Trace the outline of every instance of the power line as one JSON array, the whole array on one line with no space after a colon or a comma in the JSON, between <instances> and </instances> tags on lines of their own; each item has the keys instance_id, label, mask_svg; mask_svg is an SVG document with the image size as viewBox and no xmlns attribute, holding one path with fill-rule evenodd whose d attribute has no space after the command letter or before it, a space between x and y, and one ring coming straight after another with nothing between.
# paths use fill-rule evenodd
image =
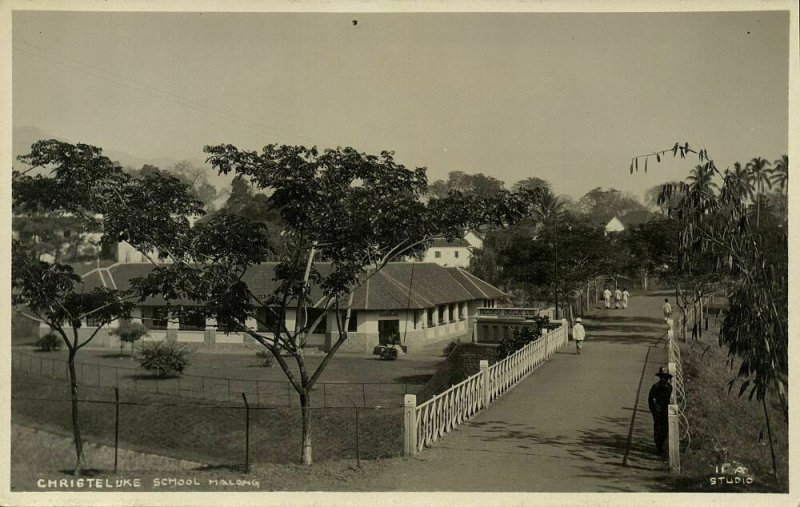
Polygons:
<instances>
[{"instance_id":1,"label":"power line","mask_svg":"<svg viewBox=\"0 0 800 507\"><path fill-rule=\"evenodd\" d=\"M265 131L273 135L278 135L290 138L300 138L301 136L258 122L242 118L234 114L173 93L129 78L109 71L67 55L46 49L23 40L18 40L14 43L23 44L15 47L31 55L57 64L76 71L111 82L115 84L197 112L216 117L237 125L256 131ZM66 61L75 62L71 64Z\"/></svg>"}]
</instances>

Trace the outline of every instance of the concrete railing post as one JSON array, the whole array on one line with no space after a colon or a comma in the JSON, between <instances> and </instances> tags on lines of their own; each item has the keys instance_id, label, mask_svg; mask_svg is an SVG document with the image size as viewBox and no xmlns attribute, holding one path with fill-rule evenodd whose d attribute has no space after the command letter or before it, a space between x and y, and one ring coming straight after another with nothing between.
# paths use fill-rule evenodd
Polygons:
<instances>
[{"instance_id":1,"label":"concrete railing post","mask_svg":"<svg viewBox=\"0 0 800 507\"><path fill-rule=\"evenodd\" d=\"M404 456L413 456L417 454L417 435L416 412L416 395L412 394L406 394L404 397Z\"/></svg>"},{"instance_id":2,"label":"concrete railing post","mask_svg":"<svg viewBox=\"0 0 800 507\"><path fill-rule=\"evenodd\" d=\"M483 401L482 408L487 408L490 403L490 382L488 370L488 360L480 360L479 365L481 375L482 385L482 399Z\"/></svg>"},{"instance_id":3,"label":"concrete railing post","mask_svg":"<svg viewBox=\"0 0 800 507\"><path fill-rule=\"evenodd\" d=\"M569 330L568 323L567 319L562 319L562 324L564 335L563 344L564 344L568 343L569 339Z\"/></svg>"},{"instance_id":4,"label":"concrete railing post","mask_svg":"<svg viewBox=\"0 0 800 507\"><path fill-rule=\"evenodd\" d=\"M677 370L675 362L668 362L668 371L674 379L677 379L676 375ZM671 392L670 404L677 404L676 397L676 389L673 388Z\"/></svg>"},{"instance_id":5,"label":"concrete railing post","mask_svg":"<svg viewBox=\"0 0 800 507\"><path fill-rule=\"evenodd\" d=\"M668 408L668 438L669 460L670 470L674 473L680 473L680 444L678 412L678 406L674 404L670 404Z\"/></svg>"}]
</instances>

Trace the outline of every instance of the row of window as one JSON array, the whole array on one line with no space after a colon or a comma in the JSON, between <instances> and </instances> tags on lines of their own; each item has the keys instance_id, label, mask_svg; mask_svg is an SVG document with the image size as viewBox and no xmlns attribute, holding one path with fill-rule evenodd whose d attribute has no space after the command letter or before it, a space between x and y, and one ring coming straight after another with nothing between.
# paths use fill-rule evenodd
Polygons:
<instances>
[{"instance_id":1,"label":"row of window","mask_svg":"<svg viewBox=\"0 0 800 507\"><path fill-rule=\"evenodd\" d=\"M434 327L434 311L438 312L438 325L443 325L448 322L462 321L466 319L467 311L467 302L462 302L426 309L426 327ZM154 330L165 330L168 326L169 315L166 307L142 307L142 321L146 328ZM178 316L178 330L201 331L206 328L206 317L202 311L188 311ZM256 313L256 331L274 333L276 326L280 321L276 312L263 308ZM323 310L309 307L306 311L305 321L307 327L311 327L323 314ZM314 334L323 334L328 333L327 318L321 318L314 329ZM347 332L357 332L357 311L352 311L347 327ZM101 323L90 315L87 319L87 326L96 327ZM414 328L418 329L421 311L414 311ZM345 319L346 312L342 311L340 316L343 323ZM221 327L217 327L221 332L226 330ZM486 306L494 302L490 300ZM456 319L456 311L458 311L458 319Z\"/></svg>"},{"instance_id":2,"label":"row of window","mask_svg":"<svg viewBox=\"0 0 800 507\"><path fill-rule=\"evenodd\" d=\"M436 250L434 252L434 257L437 258L437 259L442 257L442 251ZM453 252L455 258L459 258L459 252L460 251L456 250Z\"/></svg>"}]
</instances>

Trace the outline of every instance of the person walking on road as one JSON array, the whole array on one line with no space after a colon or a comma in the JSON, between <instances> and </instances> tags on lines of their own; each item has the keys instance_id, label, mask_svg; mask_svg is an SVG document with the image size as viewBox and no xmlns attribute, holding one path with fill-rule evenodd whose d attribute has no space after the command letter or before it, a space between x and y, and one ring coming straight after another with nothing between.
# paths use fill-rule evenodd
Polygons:
<instances>
[{"instance_id":1,"label":"person walking on road","mask_svg":"<svg viewBox=\"0 0 800 507\"><path fill-rule=\"evenodd\" d=\"M610 308L610 302L612 294L608 287L606 287L603 293L605 305L605 308L608 309Z\"/></svg>"},{"instance_id":2,"label":"person walking on road","mask_svg":"<svg viewBox=\"0 0 800 507\"><path fill-rule=\"evenodd\" d=\"M627 310L630 294L627 289L628 288L624 288L622 292L622 308Z\"/></svg>"},{"instance_id":3,"label":"person walking on road","mask_svg":"<svg viewBox=\"0 0 800 507\"><path fill-rule=\"evenodd\" d=\"M649 408L653 417L654 423L654 441L657 453L664 454L664 444L668 436L668 405L669 407L672 391L672 386L670 382L672 375L660 367L658 372L655 375L659 377L659 381L652 385L649 393L648 400Z\"/></svg>"},{"instance_id":4,"label":"person walking on road","mask_svg":"<svg viewBox=\"0 0 800 507\"><path fill-rule=\"evenodd\" d=\"M663 312L665 321L667 321L671 319L672 313L672 309L670 304L667 298L665 298L664 303L662 307Z\"/></svg>"},{"instance_id":5,"label":"person walking on road","mask_svg":"<svg viewBox=\"0 0 800 507\"><path fill-rule=\"evenodd\" d=\"M577 354L581 354L582 348L582 344L585 339L585 330L582 324L582 318L576 318L575 323L573 327L573 338L576 342L576 346Z\"/></svg>"},{"instance_id":6,"label":"person walking on road","mask_svg":"<svg viewBox=\"0 0 800 507\"><path fill-rule=\"evenodd\" d=\"M622 297L622 291L618 288L616 288L614 293L615 301L615 308L617 309L621 308L623 295Z\"/></svg>"}]
</instances>

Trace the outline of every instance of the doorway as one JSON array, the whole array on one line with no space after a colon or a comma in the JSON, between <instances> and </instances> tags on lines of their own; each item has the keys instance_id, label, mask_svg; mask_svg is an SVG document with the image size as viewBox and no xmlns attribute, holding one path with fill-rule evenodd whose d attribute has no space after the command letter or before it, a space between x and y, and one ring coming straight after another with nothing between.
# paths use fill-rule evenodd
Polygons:
<instances>
[{"instance_id":1,"label":"doorway","mask_svg":"<svg viewBox=\"0 0 800 507\"><path fill-rule=\"evenodd\" d=\"M378 320L379 344L386 345L390 343L390 339L394 338L395 343L399 343L400 334L399 331L399 320Z\"/></svg>"}]
</instances>

